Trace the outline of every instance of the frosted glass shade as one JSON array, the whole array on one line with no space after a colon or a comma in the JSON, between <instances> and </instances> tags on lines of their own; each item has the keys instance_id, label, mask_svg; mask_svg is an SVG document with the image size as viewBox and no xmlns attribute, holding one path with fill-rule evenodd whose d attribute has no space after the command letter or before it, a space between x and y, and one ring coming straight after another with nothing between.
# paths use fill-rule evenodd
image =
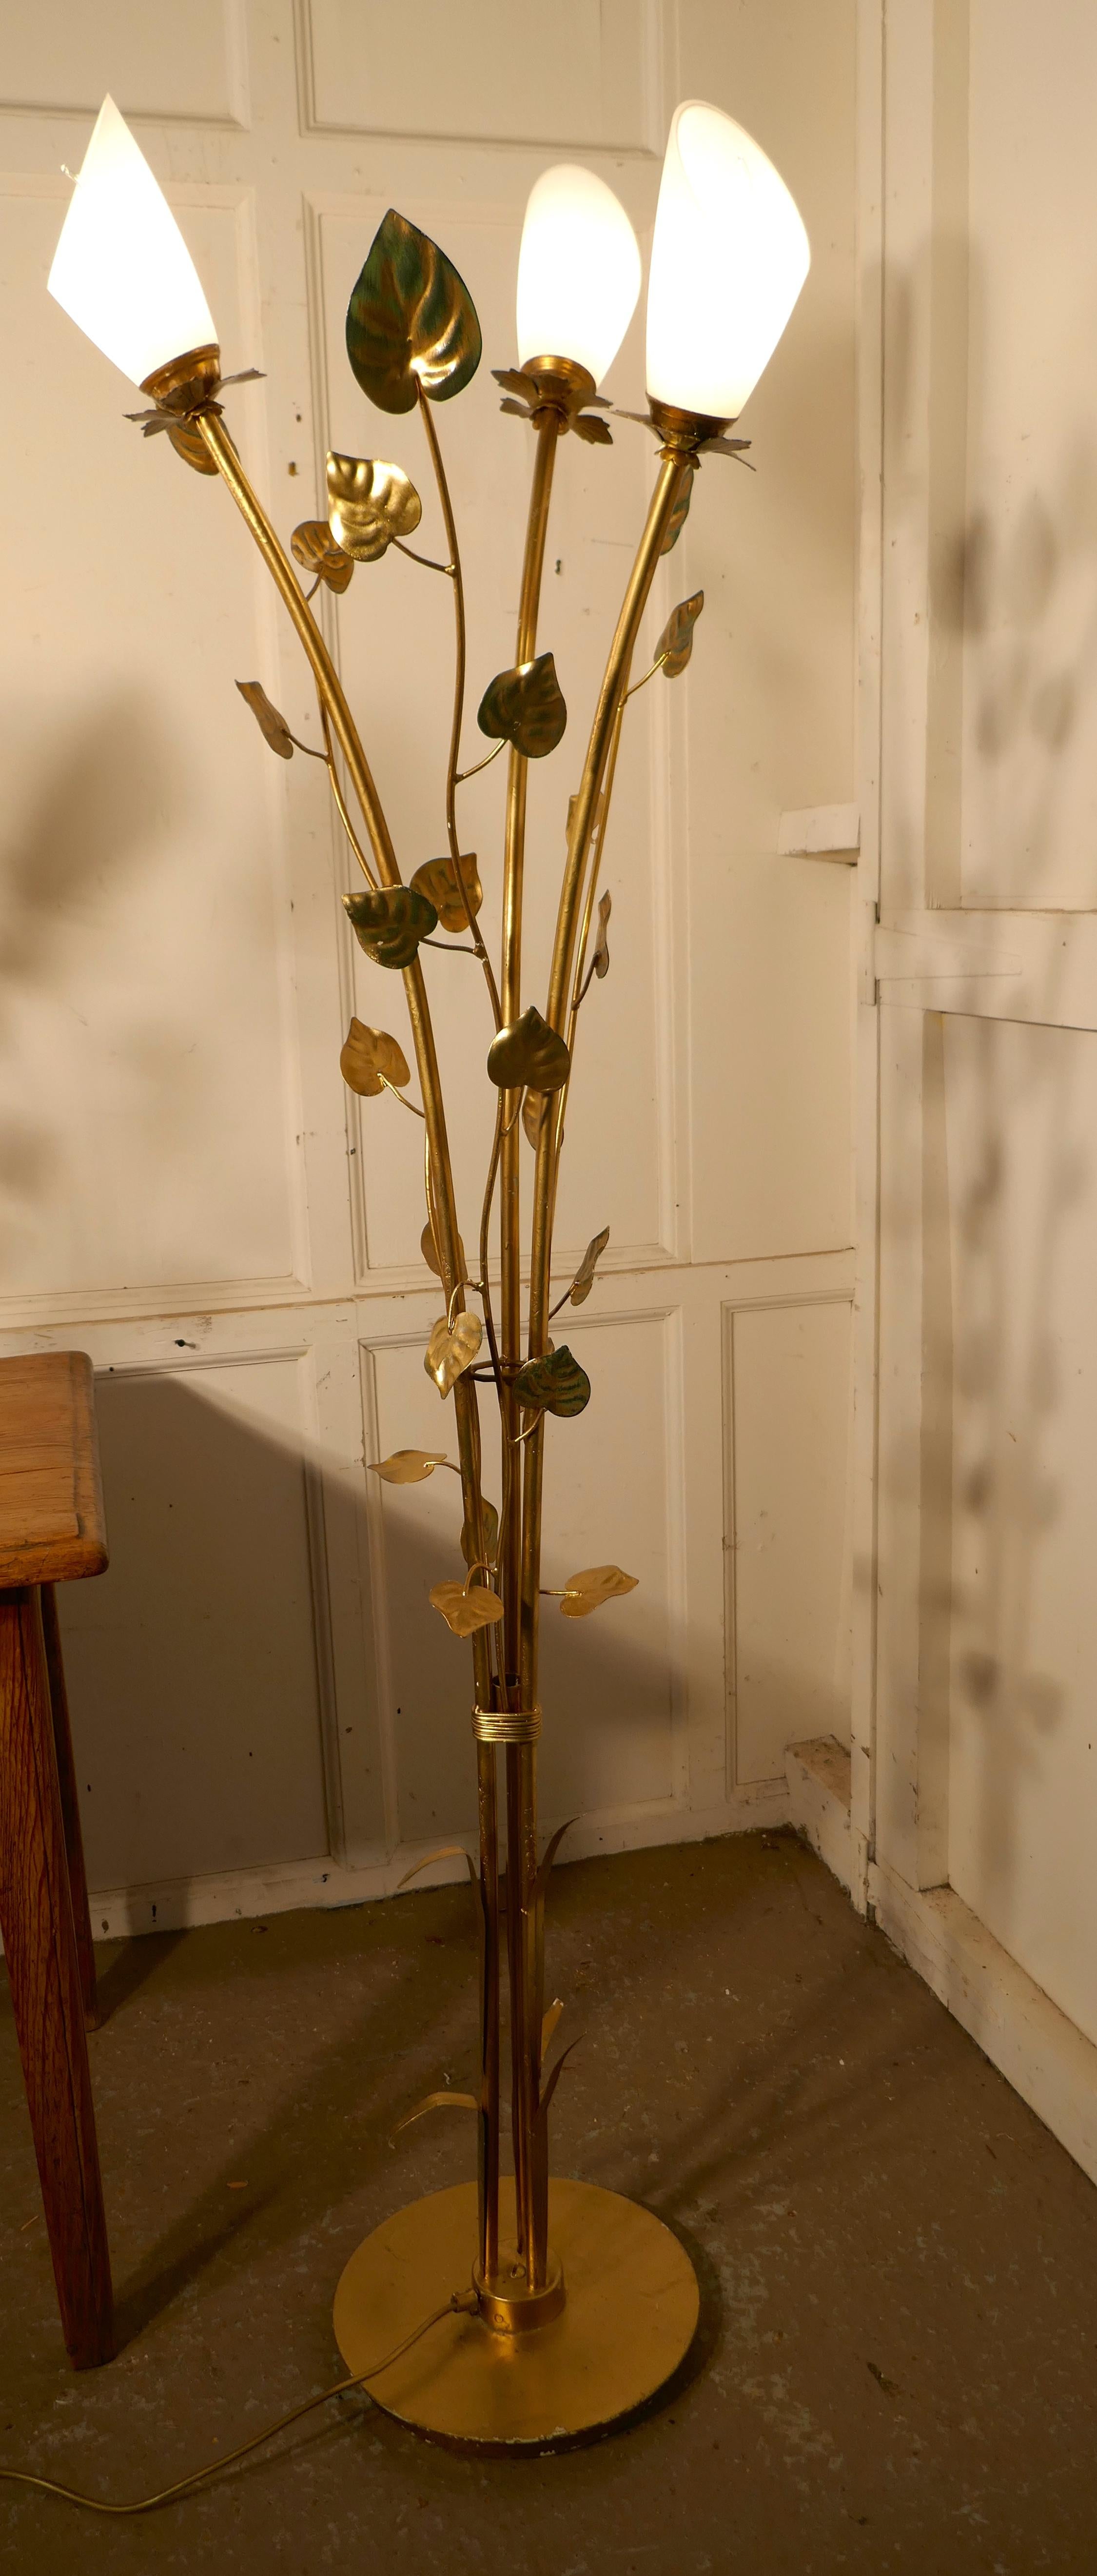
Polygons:
<instances>
[{"instance_id":1,"label":"frosted glass shade","mask_svg":"<svg viewBox=\"0 0 1097 2576\"><path fill-rule=\"evenodd\" d=\"M647 387L650 395L681 409L726 420L736 418L767 363L794 306L811 262L808 237L794 200L773 164L741 126L712 105L692 100L678 106L672 122L663 169L652 250L647 311Z\"/></svg>"},{"instance_id":2,"label":"frosted glass shade","mask_svg":"<svg viewBox=\"0 0 1097 2576\"><path fill-rule=\"evenodd\" d=\"M49 292L92 341L139 387L156 369L200 347L216 343L217 333L193 262L157 181L111 97L103 102L74 190L48 279Z\"/></svg>"},{"instance_id":3,"label":"frosted glass shade","mask_svg":"<svg viewBox=\"0 0 1097 2576\"><path fill-rule=\"evenodd\" d=\"M638 299L641 280L640 253L632 225L613 191L599 178L580 166L563 164L547 169L536 181L527 204L519 257L517 292L517 331L519 366L539 356L565 357L585 367L597 385L606 373L622 341Z\"/></svg>"}]
</instances>

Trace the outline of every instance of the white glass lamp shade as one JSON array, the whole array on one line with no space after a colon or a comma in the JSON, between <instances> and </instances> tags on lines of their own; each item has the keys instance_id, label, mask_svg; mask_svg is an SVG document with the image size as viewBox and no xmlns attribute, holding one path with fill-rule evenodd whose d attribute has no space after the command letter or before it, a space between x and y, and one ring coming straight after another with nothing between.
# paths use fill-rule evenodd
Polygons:
<instances>
[{"instance_id":1,"label":"white glass lamp shade","mask_svg":"<svg viewBox=\"0 0 1097 2576\"><path fill-rule=\"evenodd\" d=\"M520 367L539 356L563 357L585 367L597 385L606 373L622 341L638 299L641 281L640 253L632 225L614 193L601 179L580 166L563 164L547 169L536 181L527 204L519 257L517 292L517 336Z\"/></svg>"},{"instance_id":2,"label":"white glass lamp shade","mask_svg":"<svg viewBox=\"0 0 1097 2576\"><path fill-rule=\"evenodd\" d=\"M725 420L736 419L780 338L809 269L810 251L806 230L792 196L772 163L741 126L712 105L692 100L678 106L672 122L663 169L652 250L647 311L647 384L649 395L683 410Z\"/></svg>"},{"instance_id":3,"label":"white glass lamp shade","mask_svg":"<svg viewBox=\"0 0 1097 2576\"><path fill-rule=\"evenodd\" d=\"M103 102L69 206L48 281L49 292L92 341L139 387L159 368L197 348L217 343L217 334L193 261L157 181L111 97Z\"/></svg>"}]
</instances>

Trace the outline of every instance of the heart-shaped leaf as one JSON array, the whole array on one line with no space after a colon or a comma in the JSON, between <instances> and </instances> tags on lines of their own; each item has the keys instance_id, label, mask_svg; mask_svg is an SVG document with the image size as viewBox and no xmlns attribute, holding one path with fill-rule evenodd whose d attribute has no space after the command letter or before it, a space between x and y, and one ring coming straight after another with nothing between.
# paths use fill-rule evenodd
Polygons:
<instances>
[{"instance_id":1,"label":"heart-shaped leaf","mask_svg":"<svg viewBox=\"0 0 1097 2576\"><path fill-rule=\"evenodd\" d=\"M343 896L344 905L361 946L374 963L394 969L407 967L414 959L420 940L430 935L438 925L435 909L421 894L408 886L370 889Z\"/></svg>"},{"instance_id":2,"label":"heart-shaped leaf","mask_svg":"<svg viewBox=\"0 0 1097 2576\"><path fill-rule=\"evenodd\" d=\"M704 605L703 589L680 603L673 611L657 643L655 654L656 661L661 662L664 677L670 679L680 675L686 669L692 653L694 629Z\"/></svg>"},{"instance_id":3,"label":"heart-shaped leaf","mask_svg":"<svg viewBox=\"0 0 1097 2576\"><path fill-rule=\"evenodd\" d=\"M534 1005L530 1005L518 1021L501 1029L489 1048L487 1062L489 1077L501 1090L527 1086L543 1094L558 1091L568 1080L571 1067L569 1048L563 1038L546 1023Z\"/></svg>"},{"instance_id":4,"label":"heart-shaped leaf","mask_svg":"<svg viewBox=\"0 0 1097 2576\"><path fill-rule=\"evenodd\" d=\"M468 915L462 900L457 867L449 855L422 864L412 875L411 884L433 904L442 927L452 933L468 928ZM483 893L475 854L463 854L460 859L460 875L467 893L469 911L474 918L482 907Z\"/></svg>"},{"instance_id":5,"label":"heart-shaped leaf","mask_svg":"<svg viewBox=\"0 0 1097 2576\"><path fill-rule=\"evenodd\" d=\"M413 1448L399 1450L380 1462L370 1462L370 1471L378 1475L383 1481L397 1485L417 1483L432 1475L436 1466L447 1463L445 1453L426 1453Z\"/></svg>"},{"instance_id":6,"label":"heart-shaped leaf","mask_svg":"<svg viewBox=\"0 0 1097 2576\"><path fill-rule=\"evenodd\" d=\"M439 1279L443 1276L441 1264L434 1241L433 1229L429 1221L424 1227L421 1238L421 1251L429 1267ZM458 1256L460 1277L463 1282L468 1277L463 1243L458 1235Z\"/></svg>"},{"instance_id":7,"label":"heart-shaped leaf","mask_svg":"<svg viewBox=\"0 0 1097 2576\"><path fill-rule=\"evenodd\" d=\"M258 681L236 682L237 688L252 712L267 744L281 757L288 760L293 757L294 745L289 729L280 713L272 704Z\"/></svg>"},{"instance_id":8,"label":"heart-shaped leaf","mask_svg":"<svg viewBox=\"0 0 1097 2576\"><path fill-rule=\"evenodd\" d=\"M572 1417L584 1410L590 1398L591 1388L589 1378L566 1346L524 1363L513 1380L514 1391L520 1406L545 1411L561 1417Z\"/></svg>"},{"instance_id":9,"label":"heart-shaped leaf","mask_svg":"<svg viewBox=\"0 0 1097 2576\"><path fill-rule=\"evenodd\" d=\"M472 299L456 269L435 243L391 208L378 229L349 301L345 341L352 371L367 396L384 411L398 413L414 409L420 389L433 400L448 399L460 392L473 376L481 357L481 333Z\"/></svg>"},{"instance_id":10,"label":"heart-shaped leaf","mask_svg":"<svg viewBox=\"0 0 1097 2576\"><path fill-rule=\"evenodd\" d=\"M431 1331L424 1360L425 1371L436 1385L441 1396L445 1399L458 1378L476 1359L483 1337L483 1328L479 1317L467 1312L458 1315L451 1331L446 1316L438 1319Z\"/></svg>"},{"instance_id":11,"label":"heart-shaped leaf","mask_svg":"<svg viewBox=\"0 0 1097 2576\"><path fill-rule=\"evenodd\" d=\"M549 652L496 676L485 691L478 712L477 725L489 739L506 739L527 758L540 758L554 751L564 732L568 713L557 680L553 655Z\"/></svg>"},{"instance_id":12,"label":"heart-shaped leaf","mask_svg":"<svg viewBox=\"0 0 1097 2576\"><path fill-rule=\"evenodd\" d=\"M504 1615L504 1604L493 1591L484 1585L470 1585L467 1589L455 1580L434 1585L429 1594L431 1606L438 1610L457 1637L464 1638L484 1627L498 1622Z\"/></svg>"},{"instance_id":13,"label":"heart-shaped leaf","mask_svg":"<svg viewBox=\"0 0 1097 2576\"><path fill-rule=\"evenodd\" d=\"M592 960L593 973L600 980L604 979L609 970L610 958L607 933L612 906L612 896L607 888L600 899L598 909L598 924Z\"/></svg>"},{"instance_id":14,"label":"heart-shaped leaf","mask_svg":"<svg viewBox=\"0 0 1097 2576\"><path fill-rule=\"evenodd\" d=\"M550 1096L535 1090L527 1090L522 1105L522 1126L529 1142L536 1150L549 1105Z\"/></svg>"},{"instance_id":15,"label":"heart-shaped leaf","mask_svg":"<svg viewBox=\"0 0 1097 2576\"><path fill-rule=\"evenodd\" d=\"M405 473L393 463L329 452L326 467L330 528L338 546L355 562L371 562L380 558L394 538L405 539L419 524L422 513L421 497Z\"/></svg>"},{"instance_id":16,"label":"heart-shaped leaf","mask_svg":"<svg viewBox=\"0 0 1097 2576\"><path fill-rule=\"evenodd\" d=\"M308 571L316 575L336 594L344 593L352 579L354 561L335 540L326 521L310 521L301 524L294 530L291 540L291 550L296 560Z\"/></svg>"},{"instance_id":17,"label":"heart-shaped leaf","mask_svg":"<svg viewBox=\"0 0 1097 2576\"><path fill-rule=\"evenodd\" d=\"M608 1243L610 1230L608 1226L589 1242L570 1288L570 1301L574 1307L584 1302L589 1295L593 1284L597 1264Z\"/></svg>"},{"instance_id":18,"label":"heart-shaped leaf","mask_svg":"<svg viewBox=\"0 0 1097 2576\"><path fill-rule=\"evenodd\" d=\"M608 1600L625 1594L637 1587L638 1581L613 1564L585 1569L568 1578L560 1605L564 1616L572 1618L586 1617Z\"/></svg>"},{"instance_id":19,"label":"heart-shaped leaf","mask_svg":"<svg viewBox=\"0 0 1097 2576\"><path fill-rule=\"evenodd\" d=\"M691 467L672 510L667 532L661 550L662 555L667 554L676 543L689 512L693 486L693 472Z\"/></svg>"},{"instance_id":20,"label":"heart-shaped leaf","mask_svg":"<svg viewBox=\"0 0 1097 2576\"><path fill-rule=\"evenodd\" d=\"M468 1520L463 1523L460 1539L461 1552L466 1563L470 1567L474 1562L494 1564L497 1560L499 1540L499 1516L495 1507L485 1498L481 1498L481 1511L485 1555L477 1560L475 1553L475 1539Z\"/></svg>"},{"instance_id":21,"label":"heart-shaped leaf","mask_svg":"<svg viewBox=\"0 0 1097 2576\"><path fill-rule=\"evenodd\" d=\"M369 1027L352 1017L347 1037L340 1055L340 1068L347 1085L359 1095L370 1097L381 1095L385 1082L401 1088L410 1081L410 1070L399 1043L388 1033Z\"/></svg>"}]
</instances>

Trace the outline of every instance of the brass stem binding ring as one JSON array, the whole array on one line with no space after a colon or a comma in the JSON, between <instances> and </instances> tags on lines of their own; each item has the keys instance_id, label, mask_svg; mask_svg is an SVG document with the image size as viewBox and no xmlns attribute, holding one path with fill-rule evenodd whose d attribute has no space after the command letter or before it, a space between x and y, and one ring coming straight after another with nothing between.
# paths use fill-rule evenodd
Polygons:
<instances>
[{"instance_id":1,"label":"brass stem binding ring","mask_svg":"<svg viewBox=\"0 0 1097 2576\"><path fill-rule=\"evenodd\" d=\"M537 1742L542 1732L542 1712L540 1706L528 1711L474 1709L472 1713L474 1737L481 1743L498 1746L531 1745Z\"/></svg>"}]
</instances>

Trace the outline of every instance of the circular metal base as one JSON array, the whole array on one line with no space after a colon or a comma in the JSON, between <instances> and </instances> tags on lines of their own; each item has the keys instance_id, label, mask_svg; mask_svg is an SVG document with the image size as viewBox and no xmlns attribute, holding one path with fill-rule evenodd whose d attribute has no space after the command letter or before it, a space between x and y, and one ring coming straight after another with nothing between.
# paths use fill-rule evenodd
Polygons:
<instances>
[{"instance_id":1,"label":"circular metal base","mask_svg":"<svg viewBox=\"0 0 1097 2576\"><path fill-rule=\"evenodd\" d=\"M637 2409L669 2379L689 2349L698 2322L700 2293L691 2262L676 2238L652 2213L624 2197L590 2184L563 2180L549 2183L549 2240L566 2282L566 2304L551 2322L519 2334L495 2331L477 2313L446 2316L398 2361L368 2383L370 2395L384 2411L428 2434L469 2445L546 2447L604 2427ZM334 2334L349 2372L359 2372L403 2338L451 2293L468 2287L477 2251L477 2193L470 2182L421 2199L388 2219L357 2248L341 2276L334 2303ZM500 2185L500 2234L514 2242L513 2184Z\"/></svg>"}]
</instances>

